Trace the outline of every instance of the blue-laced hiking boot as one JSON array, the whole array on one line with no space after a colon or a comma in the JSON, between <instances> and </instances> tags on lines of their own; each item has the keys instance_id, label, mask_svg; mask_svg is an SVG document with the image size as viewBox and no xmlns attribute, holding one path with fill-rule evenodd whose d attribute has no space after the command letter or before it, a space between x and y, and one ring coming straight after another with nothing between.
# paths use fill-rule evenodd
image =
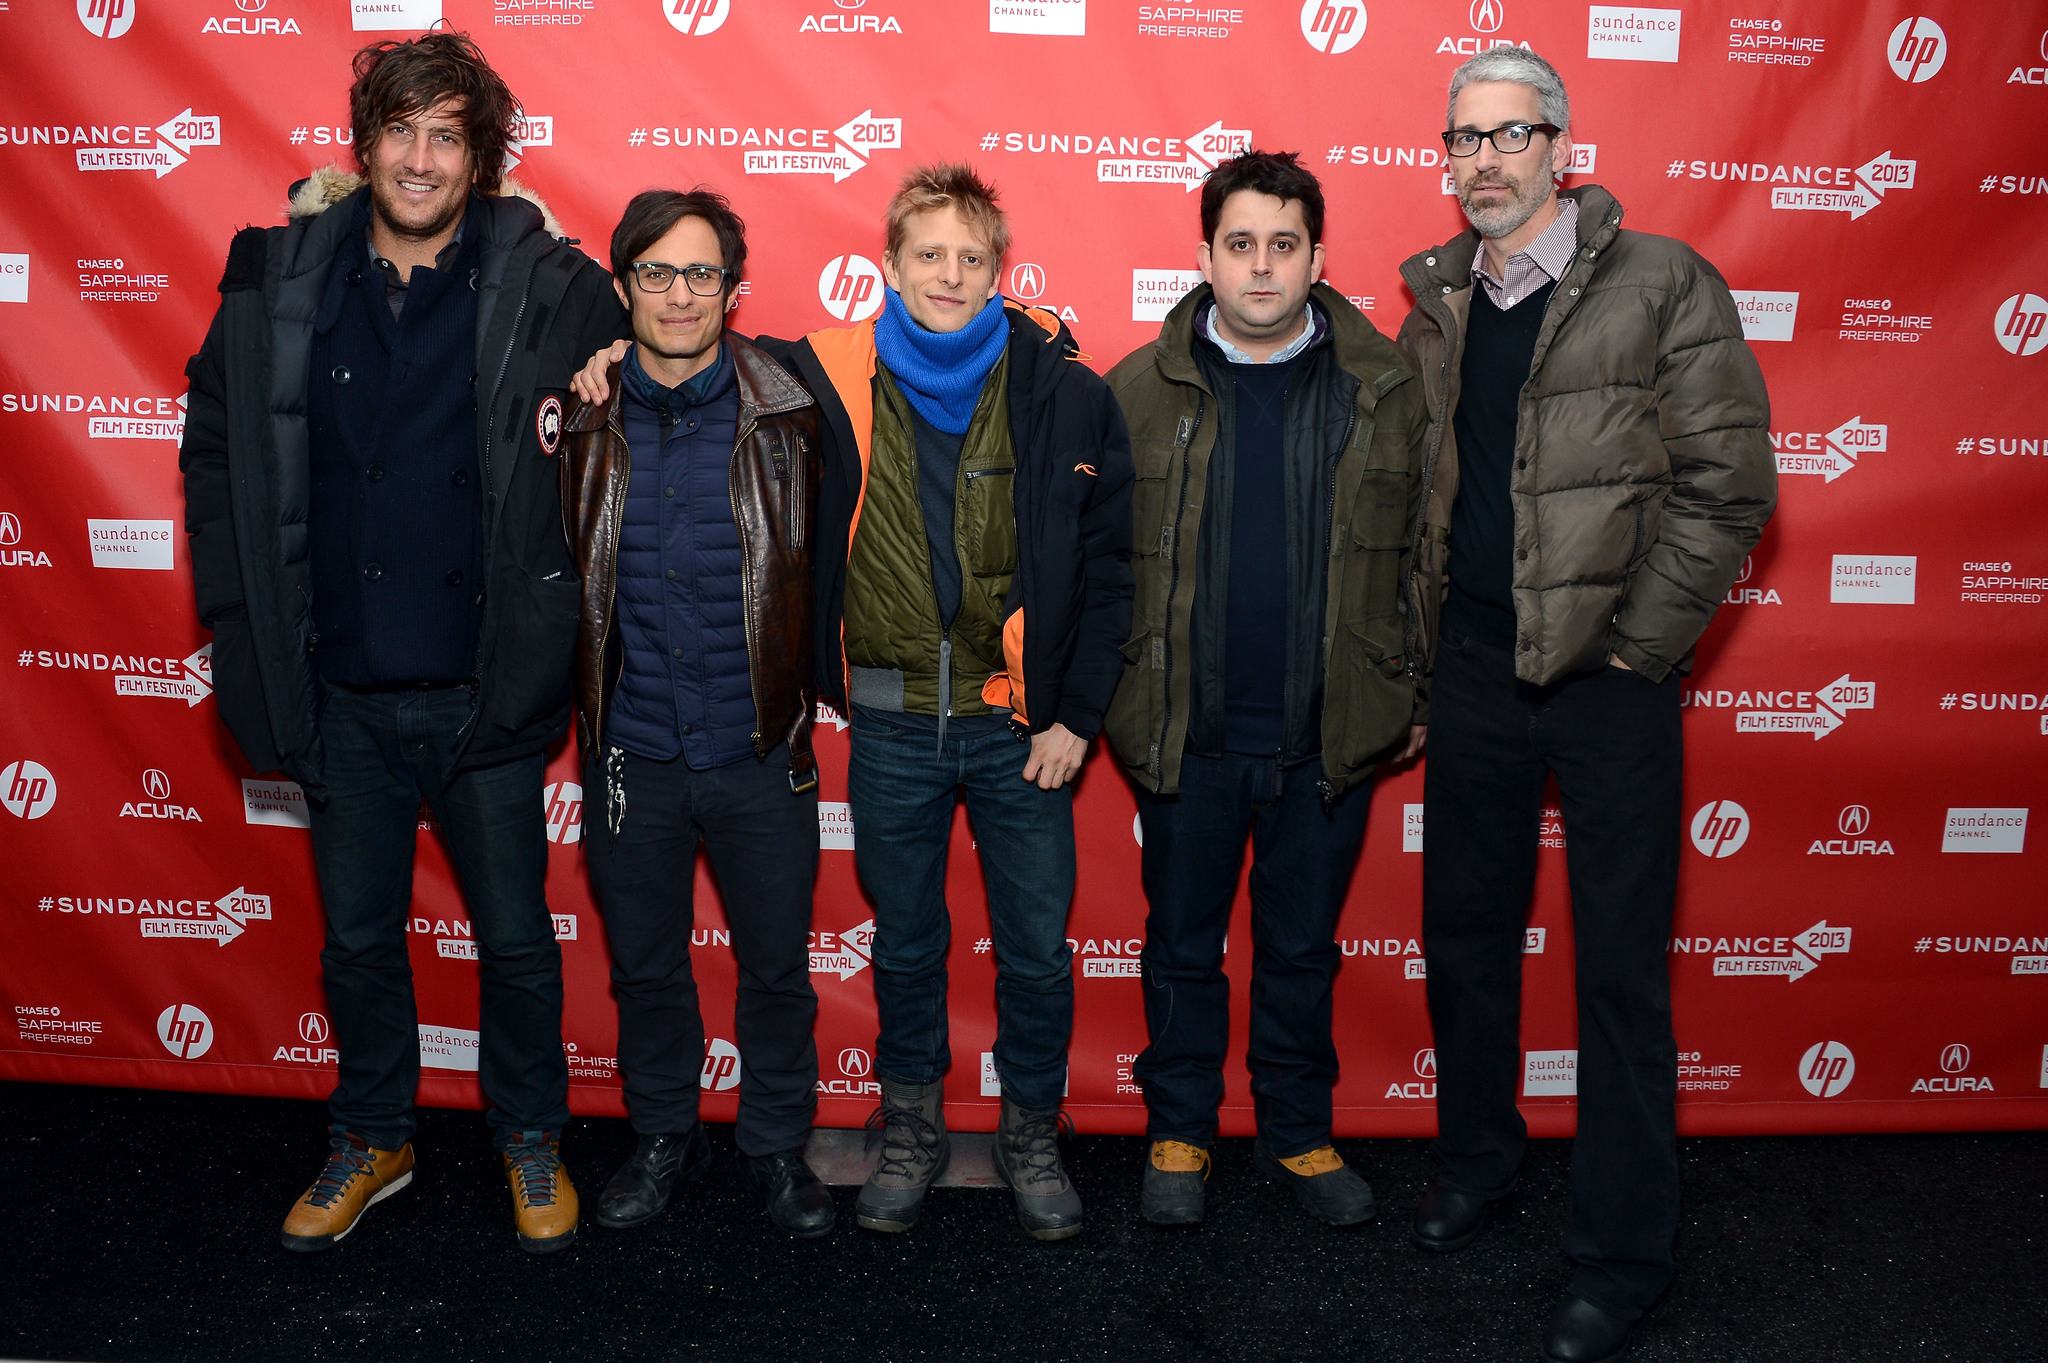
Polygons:
<instances>
[{"instance_id":1,"label":"blue-laced hiking boot","mask_svg":"<svg viewBox=\"0 0 2048 1363\"><path fill-rule=\"evenodd\" d=\"M366 1208L410 1185L415 1156L409 1141L396 1151L374 1150L362 1136L339 1126L329 1126L330 1151L323 1169L307 1192L291 1207L280 1234L283 1247L298 1253L327 1250L351 1232Z\"/></svg>"},{"instance_id":2,"label":"blue-laced hiking boot","mask_svg":"<svg viewBox=\"0 0 2048 1363\"><path fill-rule=\"evenodd\" d=\"M520 1247L530 1253L548 1254L566 1247L575 1237L579 1216L579 1200L559 1157L559 1133L551 1131L522 1131L513 1133L510 1142L501 1155L514 1200L515 1226Z\"/></svg>"}]
</instances>

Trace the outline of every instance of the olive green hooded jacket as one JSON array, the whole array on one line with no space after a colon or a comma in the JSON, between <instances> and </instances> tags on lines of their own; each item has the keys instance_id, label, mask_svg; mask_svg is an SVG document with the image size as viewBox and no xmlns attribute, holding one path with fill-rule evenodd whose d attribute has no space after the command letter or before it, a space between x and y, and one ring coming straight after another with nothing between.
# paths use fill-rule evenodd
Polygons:
<instances>
[{"instance_id":1,"label":"olive green hooded jacket","mask_svg":"<svg viewBox=\"0 0 2048 1363\"><path fill-rule=\"evenodd\" d=\"M1320 755L1322 791L1328 801L1362 781L1425 720L1420 681L1404 657L1404 582L1421 494L1421 469L1427 413L1416 374L1394 345L1339 293L1318 283L1311 298L1330 323L1330 335L1307 355L1289 393L1284 453L1298 486L1314 487L1313 516L1289 516L1289 584L1309 584L1290 608L1288 675L1289 705L1321 689L1320 725L1301 738L1300 760ZM1123 359L1108 376L1129 428L1134 466L1132 564L1135 580L1133 636L1123 650L1123 674L1103 728L1134 781L1157 794L1177 794L1199 669L1220 667L1221 639L1195 640L1196 576L1205 571L1203 519L1212 484L1229 475L1231 451L1217 448L1222 404L1195 356L1195 325L1214 297L1206 283L1180 300L1155 341Z\"/></svg>"}]
</instances>

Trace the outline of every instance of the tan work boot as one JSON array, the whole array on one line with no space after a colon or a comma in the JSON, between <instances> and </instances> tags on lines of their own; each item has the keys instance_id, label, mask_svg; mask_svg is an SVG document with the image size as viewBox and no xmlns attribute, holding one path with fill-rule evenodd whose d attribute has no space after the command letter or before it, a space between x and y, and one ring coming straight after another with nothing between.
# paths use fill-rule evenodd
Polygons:
<instances>
[{"instance_id":1,"label":"tan work boot","mask_svg":"<svg viewBox=\"0 0 2048 1363\"><path fill-rule=\"evenodd\" d=\"M280 1235L284 1249L300 1252L325 1251L346 1236L369 1206L405 1188L411 1181L415 1155L409 1141L396 1151L374 1150L362 1137L339 1126L329 1126L330 1152L321 1174L289 1211Z\"/></svg>"},{"instance_id":2,"label":"tan work boot","mask_svg":"<svg viewBox=\"0 0 2048 1363\"><path fill-rule=\"evenodd\" d=\"M530 1253L546 1255L566 1247L575 1239L579 1217L579 1200L559 1157L559 1133L548 1131L514 1132L509 1146L501 1155L513 1195L516 1229L520 1247Z\"/></svg>"}]
</instances>

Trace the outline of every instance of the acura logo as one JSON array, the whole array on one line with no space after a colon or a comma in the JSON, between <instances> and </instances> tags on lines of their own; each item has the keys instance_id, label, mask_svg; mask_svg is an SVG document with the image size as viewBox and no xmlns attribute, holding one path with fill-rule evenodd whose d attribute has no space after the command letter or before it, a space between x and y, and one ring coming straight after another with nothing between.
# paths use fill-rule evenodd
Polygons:
<instances>
[{"instance_id":1,"label":"acura logo","mask_svg":"<svg viewBox=\"0 0 2048 1363\"><path fill-rule=\"evenodd\" d=\"M1472 0L1468 13L1469 24L1474 31L1480 33L1492 33L1498 31L1504 22L1504 7L1496 0Z\"/></svg>"},{"instance_id":2,"label":"acura logo","mask_svg":"<svg viewBox=\"0 0 2048 1363\"><path fill-rule=\"evenodd\" d=\"M1038 264L1022 263L1014 267L1011 276L1011 295L1022 301L1036 300L1043 294L1045 286L1044 272Z\"/></svg>"},{"instance_id":3,"label":"acura logo","mask_svg":"<svg viewBox=\"0 0 2048 1363\"><path fill-rule=\"evenodd\" d=\"M1748 581L1753 572L1753 561L1751 556L1745 556L1740 570L1735 580L1737 584Z\"/></svg>"},{"instance_id":4,"label":"acura logo","mask_svg":"<svg viewBox=\"0 0 2048 1363\"><path fill-rule=\"evenodd\" d=\"M1412 1064L1415 1074L1422 1078L1434 1078L1437 1073L1436 1051L1432 1048L1425 1048L1415 1053Z\"/></svg>"},{"instance_id":5,"label":"acura logo","mask_svg":"<svg viewBox=\"0 0 2048 1363\"><path fill-rule=\"evenodd\" d=\"M162 801L168 798L170 791L170 783L166 774L161 769L149 769L144 772L142 782L145 792L152 800Z\"/></svg>"},{"instance_id":6,"label":"acura logo","mask_svg":"<svg viewBox=\"0 0 2048 1363\"><path fill-rule=\"evenodd\" d=\"M267 0L235 0L237 8L246 13L257 13L263 10L267 4Z\"/></svg>"},{"instance_id":7,"label":"acura logo","mask_svg":"<svg viewBox=\"0 0 2048 1363\"><path fill-rule=\"evenodd\" d=\"M871 1057L868 1052L860 1048L845 1048L839 1055L839 1067L843 1075L849 1078L863 1078L870 1074L872 1067Z\"/></svg>"},{"instance_id":8,"label":"acura logo","mask_svg":"<svg viewBox=\"0 0 2048 1363\"><path fill-rule=\"evenodd\" d=\"M0 512L0 545L11 545L17 543L20 537L20 524L14 513Z\"/></svg>"},{"instance_id":9,"label":"acura logo","mask_svg":"<svg viewBox=\"0 0 2048 1363\"><path fill-rule=\"evenodd\" d=\"M331 1032L330 1025L327 1018L321 1012L306 1012L299 1018L298 1029L302 1040L309 1045L319 1045L327 1041Z\"/></svg>"},{"instance_id":10,"label":"acura logo","mask_svg":"<svg viewBox=\"0 0 2048 1363\"><path fill-rule=\"evenodd\" d=\"M867 0L834 0L835 5L842 9L857 9L863 7Z\"/></svg>"},{"instance_id":11,"label":"acura logo","mask_svg":"<svg viewBox=\"0 0 2048 1363\"><path fill-rule=\"evenodd\" d=\"M1941 1057L1941 1068L1945 1073L1956 1074L1965 1071L1969 1066L1971 1052L1965 1044L1953 1043L1944 1048Z\"/></svg>"},{"instance_id":12,"label":"acura logo","mask_svg":"<svg viewBox=\"0 0 2048 1363\"><path fill-rule=\"evenodd\" d=\"M1870 812L1866 807L1859 804L1853 804L1843 808L1838 819L1838 828L1843 837L1857 837L1869 828L1871 820Z\"/></svg>"}]
</instances>

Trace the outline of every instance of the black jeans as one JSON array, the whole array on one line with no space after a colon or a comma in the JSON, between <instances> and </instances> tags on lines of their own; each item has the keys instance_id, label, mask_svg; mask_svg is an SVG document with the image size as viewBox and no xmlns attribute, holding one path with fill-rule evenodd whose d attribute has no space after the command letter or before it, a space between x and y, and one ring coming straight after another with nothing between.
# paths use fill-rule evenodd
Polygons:
<instances>
[{"instance_id":1,"label":"black jeans","mask_svg":"<svg viewBox=\"0 0 2048 1363\"><path fill-rule=\"evenodd\" d=\"M478 1071L496 1144L503 1149L516 1131L560 1130L568 1118L567 1073L561 1038L561 957L545 896L544 753L444 778L452 748L472 706L467 687L364 693L326 686L320 721L328 794L308 802L314 857L327 919L323 974L339 1061L338 1083L329 1100L333 1122L359 1133L376 1149L398 1149L416 1130L413 1107L420 1067L418 1020L407 943L418 815L423 798L437 818L473 924L481 982Z\"/></svg>"},{"instance_id":2,"label":"black jeans","mask_svg":"<svg viewBox=\"0 0 2048 1363\"><path fill-rule=\"evenodd\" d=\"M1318 788L1319 761L1282 771L1273 758L1183 756L1179 794L1166 798L1135 790L1143 834L1142 881L1150 905L1140 967L1149 1043L1132 1069L1146 1096L1149 1136L1209 1147L1215 1140L1229 1030L1229 981L1222 968L1226 933L1249 831L1252 845L1251 1017L1248 1056L1257 1127L1274 1154L1285 1159L1329 1143L1338 1060L1332 1036L1332 985L1341 957L1333 936L1362 843L1370 798L1369 784L1354 786L1325 811Z\"/></svg>"},{"instance_id":3,"label":"black jeans","mask_svg":"<svg viewBox=\"0 0 2048 1363\"><path fill-rule=\"evenodd\" d=\"M1516 681L1510 650L1470 639L1446 622L1435 670L1425 783L1424 948L1438 1071L1439 1154L1446 1186L1492 1198L1513 1187L1525 1147L1527 1127L1517 1109L1523 934L1535 880L1541 802L1547 773L1555 773L1561 795L1574 926L1578 1023L1577 1124L1565 1251L1576 1265L1569 1290L1622 1317L1637 1318L1669 1283L1679 1206L1675 1126L1676 1064L1666 947L1673 916L1680 843L1682 744L1679 675L1658 683L1612 665L1539 689Z\"/></svg>"},{"instance_id":4,"label":"black jeans","mask_svg":"<svg viewBox=\"0 0 2048 1363\"><path fill-rule=\"evenodd\" d=\"M620 1024L618 1048L627 1107L635 1130L643 1134L682 1133L696 1121L707 1046L691 960L695 866L699 842L706 847L725 910L738 974L734 1026L740 1060L737 1144L746 1155L765 1155L804 1146L815 1114L818 1067L813 1031L818 1001L809 977L808 941L819 852L817 791L791 794L786 745L765 757L694 772L680 757L665 762L623 754L624 815L615 838L603 816L585 823L586 860L606 924ZM586 808L606 808L602 757L585 761Z\"/></svg>"}]
</instances>

